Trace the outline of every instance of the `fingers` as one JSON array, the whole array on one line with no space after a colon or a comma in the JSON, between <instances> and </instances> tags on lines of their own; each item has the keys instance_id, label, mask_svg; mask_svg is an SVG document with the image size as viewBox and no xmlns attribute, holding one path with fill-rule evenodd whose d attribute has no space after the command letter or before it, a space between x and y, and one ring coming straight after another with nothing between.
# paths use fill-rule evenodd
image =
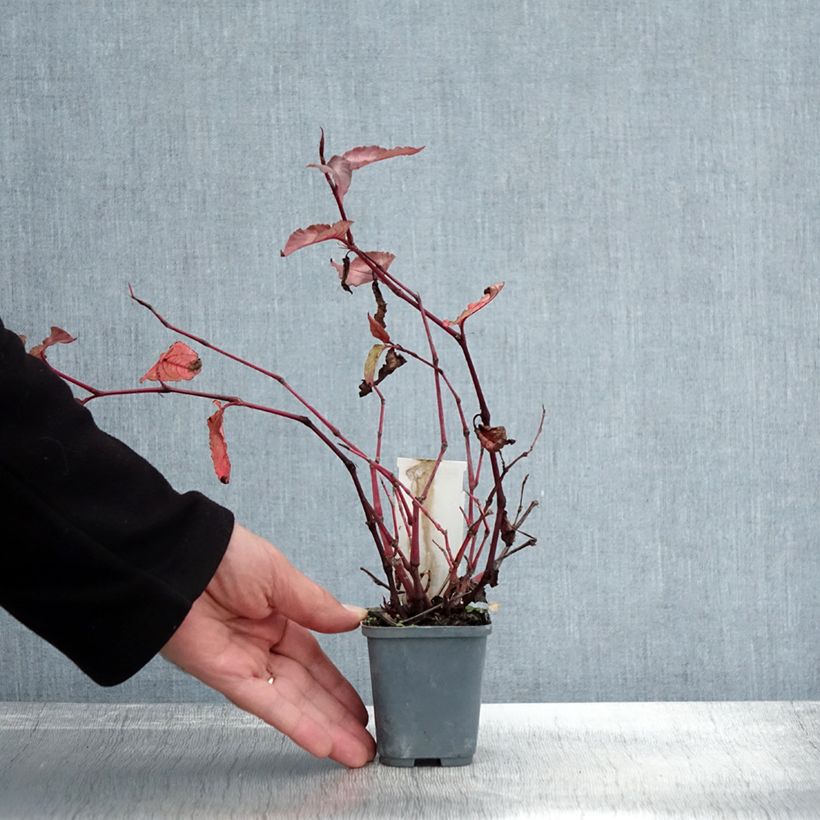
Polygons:
<instances>
[{"instance_id":1,"label":"fingers","mask_svg":"<svg viewBox=\"0 0 820 820\"><path fill-rule=\"evenodd\" d=\"M309 642L299 638L301 633L316 642L306 631L277 614L263 620L227 618L217 606L212 609L206 595L195 603L185 621L162 650L164 656L221 693L238 706L259 717L289 736L298 744L314 755L331 758L347 766L362 766L375 755L374 741L364 727L356 701L338 681L343 679L328 660L329 670L322 661L321 648L312 649ZM317 672L321 682L299 660L277 653L276 644L283 641L289 652L307 660ZM326 684L341 694L341 700L327 689Z\"/></svg>"},{"instance_id":2,"label":"fingers","mask_svg":"<svg viewBox=\"0 0 820 820\"><path fill-rule=\"evenodd\" d=\"M327 656L314 636L301 626L289 621L280 640L276 644L275 651L300 663L323 688L341 703L343 707L363 725L367 725L369 717L365 705L357 692Z\"/></svg>"},{"instance_id":3,"label":"fingers","mask_svg":"<svg viewBox=\"0 0 820 820\"><path fill-rule=\"evenodd\" d=\"M348 767L361 767L375 756L375 741L359 722L333 697L327 692L297 662L286 657L273 655L271 659L272 685L263 677L252 677L236 682L226 694L236 705L255 715L284 733L304 749L317 757L328 757Z\"/></svg>"},{"instance_id":4,"label":"fingers","mask_svg":"<svg viewBox=\"0 0 820 820\"><path fill-rule=\"evenodd\" d=\"M331 694L363 725L367 725L369 718L366 708L357 692L324 652L315 637L308 630L277 612L264 620L235 622L234 628L258 641L266 644L266 649L272 647L269 651L291 658L303 666L325 690Z\"/></svg>"},{"instance_id":5,"label":"fingers","mask_svg":"<svg viewBox=\"0 0 820 820\"><path fill-rule=\"evenodd\" d=\"M360 720L342 703L305 669L299 662L275 652L271 657L268 667L274 678L274 689L279 681L287 689L292 683L305 708L309 707L308 711L324 718L326 724L348 736L365 747L368 751L375 750L374 740Z\"/></svg>"},{"instance_id":6,"label":"fingers","mask_svg":"<svg viewBox=\"0 0 820 820\"><path fill-rule=\"evenodd\" d=\"M263 678L249 678L240 682L224 693L235 704L246 711L257 716L292 739L296 743L310 753L318 757L328 757L333 749L333 741L330 734L320 721L305 713L303 709L286 698L282 693L282 685L278 686L279 692L275 693Z\"/></svg>"},{"instance_id":7,"label":"fingers","mask_svg":"<svg viewBox=\"0 0 820 820\"><path fill-rule=\"evenodd\" d=\"M274 549L273 587L270 598L270 604L276 610L309 629L325 633L333 633L354 630L368 613L365 609L358 607L348 608L337 601L329 592L297 570L279 551Z\"/></svg>"},{"instance_id":8,"label":"fingers","mask_svg":"<svg viewBox=\"0 0 820 820\"><path fill-rule=\"evenodd\" d=\"M330 757L347 766L362 766L375 756L375 742L366 729L367 713L358 695L322 651L307 629L330 633L354 630L366 614L363 608L342 606L328 591L302 574L270 543L237 525L227 553L207 590L216 605L212 620L228 633L220 675L213 672L212 658L196 674L239 706L277 728L315 756Z\"/></svg>"},{"instance_id":9,"label":"fingers","mask_svg":"<svg viewBox=\"0 0 820 820\"><path fill-rule=\"evenodd\" d=\"M263 617L267 608L280 612L310 629L327 633L349 631L356 628L368 612L362 607L347 607L339 603L329 592L297 570L277 548L267 541L241 525L236 523L228 550L209 588L229 611L248 617Z\"/></svg>"}]
</instances>

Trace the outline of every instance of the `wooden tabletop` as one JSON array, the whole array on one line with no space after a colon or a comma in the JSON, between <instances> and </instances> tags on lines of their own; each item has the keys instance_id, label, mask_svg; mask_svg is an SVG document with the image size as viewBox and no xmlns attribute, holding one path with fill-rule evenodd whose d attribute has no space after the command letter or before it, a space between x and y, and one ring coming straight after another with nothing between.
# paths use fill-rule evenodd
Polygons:
<instances>
[{"instance_id":1,"label":"wooden tabletop","mask_svg":"<svg viewBox=\"0 0 820 820\"><path fill-rule=\"evenodd\" d=\"M678 702L674 703L497 704L483 706L478 750L472 766L457 769L437 768L396 769L374 764L356 772L309 756L266 725L228 705L0 703L0 817L166 817L411 818L628 817L773 817L820 818L820 702Z\"/></svg>"}]
</instances>

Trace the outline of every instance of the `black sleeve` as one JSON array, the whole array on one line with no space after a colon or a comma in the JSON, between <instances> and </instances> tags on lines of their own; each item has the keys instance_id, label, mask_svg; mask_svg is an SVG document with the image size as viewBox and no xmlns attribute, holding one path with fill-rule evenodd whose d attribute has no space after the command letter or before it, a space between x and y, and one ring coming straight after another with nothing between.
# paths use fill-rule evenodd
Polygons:
<instances>
[{"instance_id":1,"label":"black sleeve","mask_svg":"<svg viewBox=\"0 0 820 820\"><path fill-rule=\"evenodd\" d=\"M116 685L134 674L164 646L214 574L233 532L234 514L197 492L177 493L158 471L126 445L97 428L89 411L75 400L69 387L41 361L27 354L19 338L0 324L0 583L0 604L21 622L55 646L100 685Z\"/></svg>"}]
</instances>

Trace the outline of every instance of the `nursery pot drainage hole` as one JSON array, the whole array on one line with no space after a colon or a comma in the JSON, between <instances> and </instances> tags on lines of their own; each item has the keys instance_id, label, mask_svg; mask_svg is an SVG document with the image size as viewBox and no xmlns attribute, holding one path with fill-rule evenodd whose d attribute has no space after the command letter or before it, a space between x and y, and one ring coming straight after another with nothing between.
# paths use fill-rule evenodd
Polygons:
<instances>
[{"instance_id":1,"label":"nursery pot drainage hole","mask_svg":"<svg viewBox=\"0 0 820 820\"><path fill-rule=\"evenodd\" d=\"M413 764L417 767L440 767L442 764L440 758L416 758Z\"/></svg>"}]
</instances>

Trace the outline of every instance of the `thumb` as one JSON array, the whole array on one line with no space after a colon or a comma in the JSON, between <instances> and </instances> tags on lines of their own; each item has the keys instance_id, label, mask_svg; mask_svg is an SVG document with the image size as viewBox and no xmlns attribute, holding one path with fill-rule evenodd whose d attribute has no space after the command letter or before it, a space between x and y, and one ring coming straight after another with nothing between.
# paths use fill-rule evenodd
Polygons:
<instances>
[{"instance_id":1,"label":"thumb","mask_svg":"<svg viewBox=\"0 0 820 820\"><path fill-rule=\"evenodd\" d=\"M300 572L277 549L275 556L270 603L273 608L290 619L309 629L324 633L332 633L350 631L358 627L367 614L367 609L358 606L343 605L324 588Z\"/></svg>"}]
</instances>

